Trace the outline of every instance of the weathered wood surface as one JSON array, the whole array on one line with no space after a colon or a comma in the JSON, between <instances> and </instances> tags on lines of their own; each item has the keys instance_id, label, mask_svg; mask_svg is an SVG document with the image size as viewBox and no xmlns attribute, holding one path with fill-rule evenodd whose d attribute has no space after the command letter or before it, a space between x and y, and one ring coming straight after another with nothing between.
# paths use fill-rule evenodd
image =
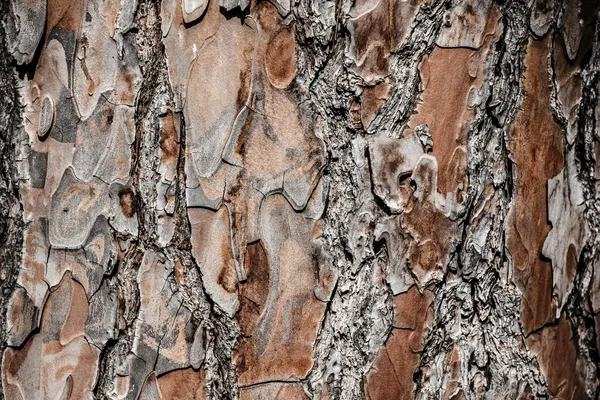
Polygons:
<instances>
[{"instance_id":1,"label":"weathered wood surface","mask_svg":"<svg viewBox=\"0 0 600 400\"><path fill-rule=\"evenodd\" d=\"M593 0L7 0L0 2L0 303L1 399L515 399L519 398L598 399L600 388L600 10Z\"/></svg>"}]
</instances>

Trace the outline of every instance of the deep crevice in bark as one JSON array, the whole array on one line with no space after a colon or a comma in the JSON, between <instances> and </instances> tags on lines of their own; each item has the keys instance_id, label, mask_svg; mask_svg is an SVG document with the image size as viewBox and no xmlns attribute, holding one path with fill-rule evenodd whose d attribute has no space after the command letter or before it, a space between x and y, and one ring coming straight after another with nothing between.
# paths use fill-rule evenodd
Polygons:
<instances>
[{"instance_id":1,"label":"deep crevice in bark","mask_svg":"<svg viewBox=\"0 0 600 400\"><path fill-rule=\"evenodd\" d=\"M17 142L21 140L21 100L18 91L19 86L12 63L12 58L8 56L7 37L4 26L6 19L15 17L10 13L8 2L1 2L0 7L0 56L0 205L0 328L0 359L7 347L7 310L9 300L17 284L17 278L22 258L20 249L22 248L24 223L21 216L23 212L19 191L19 182L17 178ZM4 399L4 391L0 380L0 399Z\"/></svg>"},{"instance_id":2,"label":"deep crevice in bark","mask_svg":"<svg viewBox=\"0 0 600 400\"><path fill-rule=\"evenodd\" d=\"M529 11L523 2L513 1L502 6L504 31L498 40L491 60L490 73L482 90L485 99L478 108L468 136L468 166L469 188L462 225L462 236L449 267L452 272L436 290L435 301L436 318L422 354L419 372L415 375L417 387L417 398L435 397L440 387L447 385L453 393L472 398L476 392L494 397L513 398L525 392L536 397L546 397L545 382L534 357L522 347L523 333L521 322L521 296L517 289L503 276L512 266L506 254L504 230L513 195L511 156L506 144L514 117L522 97L523 56L528 37L527 23ZM445 365L458 359L464 362L453 367L449 376L444 371ZM516 380L508 382L499 377L514 375ZM489 200L484 197L491 190L494 196ZM492 202L487 210L485 206L488 201Z\"/></svg>"}]
</instances>

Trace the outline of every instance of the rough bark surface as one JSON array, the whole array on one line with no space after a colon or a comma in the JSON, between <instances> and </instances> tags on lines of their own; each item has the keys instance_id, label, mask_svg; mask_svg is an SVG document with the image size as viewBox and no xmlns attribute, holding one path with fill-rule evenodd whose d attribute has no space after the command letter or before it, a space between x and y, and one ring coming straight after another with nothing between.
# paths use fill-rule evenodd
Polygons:
<instances>
[{"instance_id":1,"label":"rough bark surface","mask_svg":"<svg viewBox=\"0 0 600 400\"><path fill-rule=\"evenodd\" d=\"M598 399L600 392L600 5L593 0L9 0L0 2L0 342L0 399L477 399L516 398Z\"/></svg>"}]
</instances>

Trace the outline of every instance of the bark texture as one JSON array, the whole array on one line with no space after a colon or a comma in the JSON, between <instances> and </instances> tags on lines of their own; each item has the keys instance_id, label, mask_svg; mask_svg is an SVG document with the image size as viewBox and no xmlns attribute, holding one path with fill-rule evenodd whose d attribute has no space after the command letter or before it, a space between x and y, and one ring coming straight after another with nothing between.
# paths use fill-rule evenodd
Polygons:
<instances>
[{"instance_id":1,"label":"bark texture","mask_svg":"<svg viewBox=\"0 0 600 400\"><path fill-rule=\"evenodd\" d=\"M0 3L0 307L1 399L498 399L599 399L600 392L600 8L596 0L8 0Z\"/></svg>"}]
</instances>

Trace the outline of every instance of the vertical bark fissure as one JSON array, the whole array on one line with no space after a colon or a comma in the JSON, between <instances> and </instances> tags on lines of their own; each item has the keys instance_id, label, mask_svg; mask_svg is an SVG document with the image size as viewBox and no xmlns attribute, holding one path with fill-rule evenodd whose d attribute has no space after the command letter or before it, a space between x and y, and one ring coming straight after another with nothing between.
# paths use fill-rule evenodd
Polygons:
<instances>
[{"instance_id":1,"label":"vertical bark fissure","mask_svg":"<svg viewBox=\"0 0 600 400\"><path fill-rule=\"evenodd\" d=\"M348 111L362 80L347 68L344 52L349 36L344 24L348 18L348 9L342 13L341 22L336 18L335 40L328 42L314 32L323 32L318 23L311 20L310 16L301 3L296 11L299 23L300 43L304 47L308 68L304 70L303 78L309 82L311 98L328 122L324 137L329 155L329 162L325 173L330 187L325 214L324 234L328 251L339 277L314 347L314 365L307 379L307 390L314 395L331 386L333 398L351 399L364 397L363 381L379 349L385 342L391 331L393 312L391 292L388 285L375 283L387 269L382 253L375 254L373 230L378 220L386 215L386 209L378 205L371 190L369 158L364 132L351 124ZM368 129L368 133L386 133L399 138L403 126L416 108L420 86L419 61L432 50L445 12L453 6L453 1L445 0L422 6L413 23L409 38L394 57L392 75L396 81L394 90L381 111ZM362 161L353 159L353 151L357 149ZM342 3L337 8L348 8L348 4Z\"/></svg>"},{"instance_id":2,"label":"vertical bark fissure","mask_svg":"<svg viewBox=\"0 0 600 400\"><path fill-rule=\"evenodd\" d=\"M347 69L343 67L344 49L348 36L344 26L349 5L345 2L337 3L337 15L341 15L342 22L337 19L328 21L331 25L323 27L318 17L311 14L311 6L299 1L294 10L298 22L297 29L304 62L298 75L308 82L311 100L327 123L323 134L329 157L324 179L328 180L329 188L324 218L325 222L324 233L327 252L331 257L332 266L340 275L322 321L314 347L313 366L306 380L307 391L317 397L325 388L325 381L333 388L333 398L360 398L361 391L360 380L367 358L372 356L364 340L369 328L365 319L360 319L358 314L367 310L373 288L368 275L374 264L374 256L367 240L366 258L354 253L351 244L350 230L352 215L356 215L361 207L360 201L365 188L360 169L352 158L352 143L358 133L351 128L346 113L354 97ZM389 314L389 303L380 312ZM386 327L378 335L387 335Z\"/></svg>"},{"instance_id":3,"label":"vertical bark fissure","mask_svg":"<svg viewBox=\"0 0 600 400\"><path fill-rule=\"evenodd\" d=\"M584 215L588 233L587 240L583 245L581 254L576 269L573 288L566 304L567 315L570 321L578 350L577 357L584 364L586 393L589 398L598 398L600 391L598 384L600 377L600 358L592 302L593 291L597 290L592 286L593 275L599 272L597 268L600 264L600 198L597 188L595 172L597 161L594 150L594 141L600 141L595 111L598 103L598 86L600 82L600 13L595 16L593 41L591 55L581 72L583 84L581 101L578 114L577 131L573 145L566 144L565 152L574 151L576 174L582 185L584 200Z\"/></svg>"},{"instance_id":4,"label":"vertical bark fissure","mask_svg":"<svg viewBox=\"0 0 600 400\"><path fill-rule=\"evenodd\" d=\"M22 206L19 193L19 186L16 162L16 142L20 140L21 128L21 103L15 71L12 65L12 58L8 55L6 34L2 20L0 20L0 54L4 55L0 59L0 205L0 334L0 360L7 346L7 312L8 302L15 287L22 256L23 231ZM0 15L2 19L11 18L8 2L1 2L0 7ZM0 379L0 400L5 398Z\"/></svg>"},{"instance_id":5,"label":"vertical bark fissure","mask_svg":"<svg viewBox=\"0 0 600 400\"><path fill-rule=\"evenodd\" d=\"M546 384L535 359L523 345L523 329L521 323L521 294L508 279L512 265L505 246L505 222L514 197L512 160L507 143L510 139L511 125L522 99L522 81L525 47L527 43L529 11L523 1L511 1L502 6L502 34L499 38L491 61L490 72L482 89L482 100L468 134L468 170L469 186L464 215L462 219L462 235L450 262L448 275L435 292L435 320L426 340L419 368L414 377L417 388L417 398L436 397L445 386L456 394L462 393L467 399L484 394L497 398L513 398L522 393L529 393L536 397L546 397ZM510 375L516 379L508 380L502 378ZM449 372L446 365L455 363ZM455 379L453 389L448 386Z\"/></svg>"},{"instance_id":6,"label":"vertical bark fissure","mask_svg":"<svg viewBox=\"0 0 600 400\"><path fill-rule=\"evenodd\" d=\"M180 120L180 145L177 165L175 223L175 232L171 241L165 249L167 256L180 266L181 283L178 289L183 297L183 305L191 311L197 328L203 330L205 354L203 367L206 372L206 394L208 399L236 399L238 395L237 375L233 361L233 354L236 348L240 334L238 323L219 307L210 297L205 290L200 269L192 254L191 233L191 227L187 212L185 161L187 136L184 113L177 113Z\"/></svg>"},{"instance_id":7,"label":"vertical bark fissure","mask_svg":"<svg viewBox=\"0 0 600 400\"><path fill-rule=\"evenodd\" d=\"M113 284L117 287L118 312L117 317L118 338L108 343L99 360L98 379L94 392L97 398L110 398L115 389L114 384L119 369L125 365L127 356L132 352L136 328L135 324L140 310L140 289L138 283L138 273L145 251L149 249L158 250L156 242L156 217L153 207L156 197L156 171L159 161L157 152L159 131L158 124L158 115L165 113L170 99L172 95L166 77L166 65L163 56L160 25L160 3L149 1L141 1L138 5L136 18L139 30L136 35L138 57L144 78L136 100L135 121L135 141L133 145L132 176L138 225L138 237L129 243L122 262L117 265L116 279Z\"/></svg>"},{"instance_id":8,"label":"vertical bark fissure","mask_svg":"<svg viewBox=\"0 0 600 400\"><path fill-rule=\"evenodd\" d=\"M432 51L440 29L442 25L445 12L455 6L455 0L441 0L422 6L413 23L410 35L407 41L395 56L392 68L393 76L396 80L396 85L386 103L368 128L370 134L383 131L395 136L400 134L405 123L416 108L419 95L421 80L419 65L424 56Z\"/></svg>"},{"instance_id":9,"label":"vertical bark fissure","mask_svg":"<svg viewBox=\"0 0 600 400\"><path fill-rule=\"evenodd\" d=\"M136 138L134 143L132 179L136 201L139 230L138 237L130 243L117 274L117 283L122 319L118 338L112 342L100 361L99 378L95 391L96 397L107 397L114 389L113 384L117 369L124 364L125 358L132 350L134 338L136 334L135 324L140 308L140 291L137 274L145 251L149 250L161 254L171 260L177 271L170 271L170 276L177 284L176 290L182 295L183 305L192 312L193 324L204 331L204 359L202 367L206 372L206 394L209 399L237 399L237 378L233 364L233 354L239 335L237 323L215 304L206 293L198 266L191 253L191 229L187 214L184 167L186 138L185 122L183 112L175 112L180 121L179 134L179 155L177 160L175 226L173 238L165 248L159 245L157 235L157 216L153 205L156 201L158 177L157 172L160 161L158 153L160 131L158 118L174 110L173 93L170 85L162 40L160 13L160 2L151 1L140 1L136 17L138 29L136 34L138 54L141 70L144 77L136 103L135 121L136 125Z\"/></svg>"},{"instance_id":10,"label":"vertical bark fissure","mask_svg":"<svg viewBox=\"0 0 600 400\"><path fill-rule=\"evenodd\" d=\"M131 353L135 331L135 322L138 315L140 304L140 296L137 281L137 273L143 257L143 252L136 243L131 243L127 249L123 260L115 267L118 268L115 278L109 283L116 289L117 297L117 330L118 334L116 338L107 342L99 358L98 378L94 390L94 397L100 399L111 398L111 393L115 390L114 383L119 367L125 364L127 355Z\"/></svg>"}]
</instances>

